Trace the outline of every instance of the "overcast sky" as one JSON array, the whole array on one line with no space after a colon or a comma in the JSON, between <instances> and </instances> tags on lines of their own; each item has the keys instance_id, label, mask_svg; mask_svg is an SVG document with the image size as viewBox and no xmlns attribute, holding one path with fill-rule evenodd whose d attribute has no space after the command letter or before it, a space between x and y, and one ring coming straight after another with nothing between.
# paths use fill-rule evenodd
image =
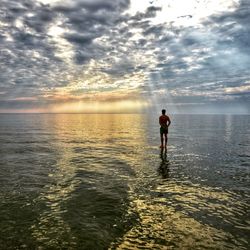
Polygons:
<instances>
[{"instance_id":1,"label":"overcast sky","mask_svg":"<svg viewBox=\"0 0 250 250\"><path fill-rule=\"evenodd\" d=\"M153 110L165 107L171 112L188 113L250 113L250 0L244 0L130 0L0 0L0 112L137 112L141 110Z\"/></svg>"}]
</instances>

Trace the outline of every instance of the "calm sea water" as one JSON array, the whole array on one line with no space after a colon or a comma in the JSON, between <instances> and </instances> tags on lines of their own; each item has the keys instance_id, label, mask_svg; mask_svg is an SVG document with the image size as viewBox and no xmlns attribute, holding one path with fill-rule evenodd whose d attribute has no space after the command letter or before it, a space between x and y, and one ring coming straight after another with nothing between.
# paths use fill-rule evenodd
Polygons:
<instances>
[{"instance_id":1,"label":"calm sea water","mask_svg":"<svg viewBox=\"0 0 250 250\"><path fill-rule=\"evenodd\" d=\"M77 115L73 114L61 115L23 115L0 115L0 249L178 249L249 249L250 221L249 209L250 205L250 116L216 115L173 115L169 138L168 153L159 150L159 136L158 117L143 115Z\"/></svg>"}]
</instances>

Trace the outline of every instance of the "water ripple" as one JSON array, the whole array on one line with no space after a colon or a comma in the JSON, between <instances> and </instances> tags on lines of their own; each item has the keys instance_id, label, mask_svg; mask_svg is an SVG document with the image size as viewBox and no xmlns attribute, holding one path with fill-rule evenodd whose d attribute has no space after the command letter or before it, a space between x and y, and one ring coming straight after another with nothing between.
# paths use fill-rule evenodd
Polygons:
<instances>
[{"instance_id":1,"label":"water ripple","mask_svg":"<svg viewBox=\"0 0 250 250\"><path fill-rule=\"evenodd\" d=\"M250 121L248 116L239 117L187 116L174 116L170 131L168 152L160 151L158 129L154 118L137 115L54 115L2 116L0 120L0 249L11 249L248 249L249 245L250 220L248 211L250 207L249 178L250 147L247 127Z\"/></svg>"}]
</instances>

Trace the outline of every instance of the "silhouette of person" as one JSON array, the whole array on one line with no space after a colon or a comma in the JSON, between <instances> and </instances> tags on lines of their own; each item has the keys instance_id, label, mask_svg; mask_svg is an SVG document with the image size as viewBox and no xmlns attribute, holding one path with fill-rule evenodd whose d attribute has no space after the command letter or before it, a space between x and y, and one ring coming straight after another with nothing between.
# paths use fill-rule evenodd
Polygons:
<instances>
[{"instance_id":1,"label":"silhouette of person","mask_svg":"<svg viewBox=\"0 0 250 250\"><path fill-rule=\"evenodd\" d=\"M169 176L169 166L170 164L168 159L167 158L167 153L165 149L165 152L162 148L161 150L160 157L161 158L161 162L158 170L160 174L161 174L164 179L168 178Z\"/></svg>"},{"instance_id":2,"label":"silhouette of person","mask_svg":"<svg viewBox=\"0 0 250 250\"><path fill-rule=\"evenodd\" d=\"M164 134L165 138L165 148L167 147L168 135L168 127L170 126L171 122L170 118L166 114L166 110L164 109L162 109L162 114L159 118L159 123L161 127L160 128L160 132L161 144L160 148L163 148L164 147L163 136Z\"/></svg>"}]
</instances>

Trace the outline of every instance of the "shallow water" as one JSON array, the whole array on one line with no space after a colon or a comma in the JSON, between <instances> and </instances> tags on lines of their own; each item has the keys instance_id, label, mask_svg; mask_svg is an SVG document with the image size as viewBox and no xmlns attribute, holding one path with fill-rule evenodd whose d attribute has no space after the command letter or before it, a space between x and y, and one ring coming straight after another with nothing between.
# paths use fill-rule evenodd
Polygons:
<instances>
[{"instance_id":1,"label":"shallow water","mask_svg":"<svg viewBox=\"0 0 250 250\"><path fill-rule=\"evenodd\" d=\"M123 115L113 114L93 115L60 114L54 115L2 115L0 122L0 249L249 249L250 218L249 214L250 194L250 116L188 115L173 115L169 138L168 153L159 150L159 137L158 118L144 115Z\"/></svg>"}]
</instances>

